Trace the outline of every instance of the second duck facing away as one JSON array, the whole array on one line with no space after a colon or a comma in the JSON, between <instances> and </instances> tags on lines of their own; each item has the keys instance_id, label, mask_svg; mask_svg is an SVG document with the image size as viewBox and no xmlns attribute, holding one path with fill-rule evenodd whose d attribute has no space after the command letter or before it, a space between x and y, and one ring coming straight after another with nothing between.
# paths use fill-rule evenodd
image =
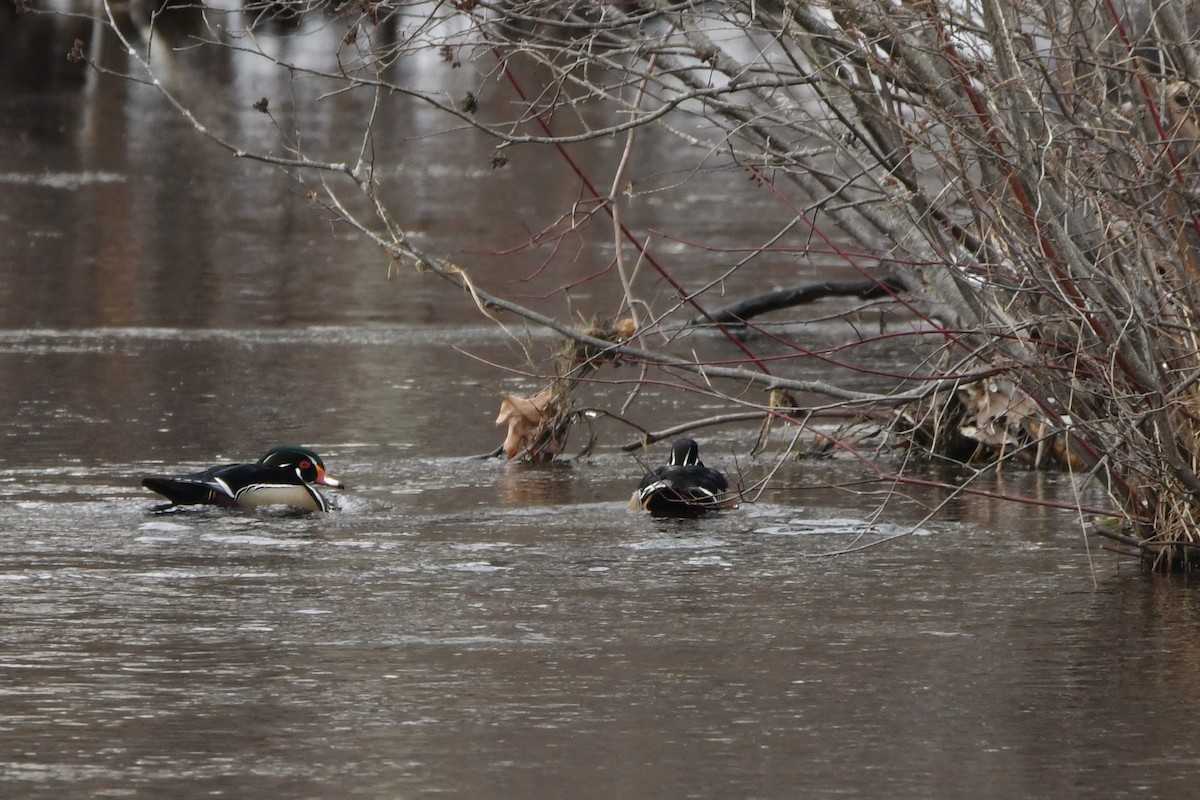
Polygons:
<instances>
[{"instance_id":1,"label":"second duck facing away","mask_svg":"<svg viewBox=\"0 0 1200 800\"><path fill-rule=\"evenodd\" d=\"M312 449L296 446L281 446L272 449L256 463L235 463L218 466L199 472L186 474L149 476L143 479L142 485L166 497L171 503L160 507L164 509L177 505L212 505L247 510L270 505L284 505L307 511L329 511L328 501L315 489L314 484L342 490L346 485L327 474L322 460Z\"/></svg>"},{"instance_id":2,"label":"second duck facing away","mask_svg":"<svg viewBox=\"0 0 1200 800\"><path fill-rule=\"evenodd\" d=\"M732 498L728 495L729 482L720 471L707 467L700 461L698 445L693 439L679 439L673 444L671 459L666 466L658 467L644 476L630 504L645 509L655 516L684 517L698 517L709 511L729 507Z\"/></svg>"}]
</instances>

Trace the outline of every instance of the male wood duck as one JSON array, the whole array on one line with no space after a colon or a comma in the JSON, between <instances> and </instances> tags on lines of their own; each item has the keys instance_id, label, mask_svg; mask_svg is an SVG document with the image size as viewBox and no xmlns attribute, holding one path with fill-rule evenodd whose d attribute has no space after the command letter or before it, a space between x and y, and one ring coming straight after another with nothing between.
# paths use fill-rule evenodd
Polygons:
<instances>
[{"instance_id":1,"label":"male wood duck","mask_svg":"<svg viewBox=\"0 0 1200 800\"><path fill-rule=\"evenodd\" d=\"M313 483L337 489L345 488L344 484L328 475L320 457L310 448L295 446L280 446L271 450L256 463L235 463L218 466L196 473L178 475L150 476L143 479L142 485L168 498L172 502L159 508L164 509L172 506L205 504L248 510L267 505L285 505L308 511L328 511L328 501L313 487Z\"/></svg>"},{"instance_id":2,"label":"male wood duck","mask_svg":"<svg viewBox=\"0 0 1200 800\"><path fill-rule=\"evenodd\" d=\"M656 516L685 517L698 517L709 511L727 507L731 498L726 495L729 485L725 476L717 470L707 467L700 461L698 446L694 440L686 438L673 443L671 459L666 466L659 467L645 475L633 497L633 503Z\"/></svg>"}]
</instances>

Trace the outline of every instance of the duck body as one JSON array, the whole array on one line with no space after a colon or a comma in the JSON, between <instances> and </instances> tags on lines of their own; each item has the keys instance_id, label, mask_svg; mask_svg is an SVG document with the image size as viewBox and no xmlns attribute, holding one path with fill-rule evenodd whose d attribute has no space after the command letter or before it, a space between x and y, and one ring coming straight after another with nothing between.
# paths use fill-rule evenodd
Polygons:
<instances>
[{"instance_id":1,"label":"duck body","mask_svg":"<svg viewBox=\"0 0 1200 800\"><path fill-rule=\"evenodd\" d=\"M697 517L728 506L728 480L720 471L705 466L699 459L698 445L692 439L682 439L674 442L670 463L652 470L643 477L633 498L635 504L655 516L684 517Z\"/></svg>"},{"instance_id":2,"label":"duck body","mask_svg":"<svg viewBox=\"0 0 1200 800\"><path fill-rule=\"evenodd\" d=\"M142 482L143 486L166 497L171 503L163 508L180 505L211 505L248 510L270 505L284 505L307 511L329 511L328 502L313 484L339 489L345 488L343 483L328 475L319 456L309 448L294 446L281 446L271 450L256 463L231 463L188 474L146 476Z\"/></svg>"}]
</instances>

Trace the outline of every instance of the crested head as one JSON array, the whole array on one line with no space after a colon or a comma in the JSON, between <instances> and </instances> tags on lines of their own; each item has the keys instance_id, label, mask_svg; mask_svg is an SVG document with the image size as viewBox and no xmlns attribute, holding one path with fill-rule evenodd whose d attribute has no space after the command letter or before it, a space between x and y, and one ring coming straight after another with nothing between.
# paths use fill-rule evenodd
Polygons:
<instances>
[{"instance_id":1,"label":"crested head","mask_svg":"<svg viewBox=\"0 0 1200 800\"><path fill-rule=\"evenodd\" d=\"M293 445L283 445L271 449L260 459L259 463L266 466L275 466L280 467L297 466L304 461L323 467L323 463L319 456L311 449L303 446Z\"/></svg>"},{"instance_id":2,"label":"crested head","mask_svg":"<svg viewBox=\"0 0 1200 800\"><path fill-rule=\"evenodd\" d=\"M700 463L698 446L696 442L689 438L684 438L676 441L672 447L672 455L669 464L673 466L695 465Z\"/></svg>"},{"instance_id":3,"label":"crested head","mask_svg":"<svg viewBox=\"0 0 1200 800\"><path fill-rule=\"evenodd\" d=\"M307 447L294 445L286 445L273 448L260 459L259 463L264 466L294 469L305 483L317 483L335 488L344 488L344 484L327 475L323 462L316 452Z\"/></svg>"}]
</instances>

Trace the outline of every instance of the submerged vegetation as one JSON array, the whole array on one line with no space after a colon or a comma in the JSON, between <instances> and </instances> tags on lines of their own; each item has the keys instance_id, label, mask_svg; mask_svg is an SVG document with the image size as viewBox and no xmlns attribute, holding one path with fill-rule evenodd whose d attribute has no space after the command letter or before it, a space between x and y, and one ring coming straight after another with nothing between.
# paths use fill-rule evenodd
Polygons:
<instances>
[{"instance_id":1,"label":"submerged vegetation","mask_svg":"<svg viewBox=\"0 0 1200 800\"><path fill-rule=\"evenodd\" d=\"M579 413L572 392L618 359L663 390L702 394L727 406L728 413L680 423L679 429L748 420L811 434L824 453L842 450L873 464L882 454L862 449L868 427L911 455L963 464L978 473L1009 467L1065 470L1109 498L1094 533L1162 569L1187 568L1200 560L1200 348L1197 336L1200 217L1197 164L1200 56L1188 10L1172 2L960 0L946 3L869 0L672 3L655 0L411 3L252 2L224 10L205 5L120 9L102 0L93 9L96 34L69 51L71 60L153 85L203 135L232 152L292 170L318 203L397 261L441 277L490 318L521 320L554 331L567 342L557 370L532 397L506 396L500 414L508 457L555 458ZM421 101L446 129L467 127L495 141L490 168L516 169L511 154L535 149L570 166L575 184L555 225L530 234L530 252L551 248L538 270L553 277L559 247L585 226L609 229L611 264L592 280L614 284L618 307L585 309L614 322L579 324L565 279L557 289L569 310L556 316L476 280L471 270L420 250L389 192L389 171L376 155L378 109L399 97ZM790 222L767 241L743 241L720 281L694 286L660 256L656 244L673 232L638 230L627 217L642 192L638 130L653 124L694 155L694 175L717 169L754 182L765 201L787 210ZM321 87L318 93L259 99L252 107L274 124L274 141L243 140L211 104L190 102L186 69L162 70L162 52L219 47ZM349 149L292 125L288 104L314 103L349 92L369 95L362 118L342 120L357 136ZM755 277L760 267L780 251L837 265L847 281L780 288ZM846 341L812 349L792 308L826 297L849 322ZM887 375L867 372L855 354L897 340L913 358ZM599 138L616 142L622 154L613 167L580 162L572 147ZM686 342L700 331L725 338L738 357L705 360ZM452 97L421 79L431 70L461 70L469 87ZM332 32L325 52L276 47L314 30ZM807 381L804 366L813 358L844 371L846 381ZM100 52L116 40L128 57L118 64ZM904 469L877 469L880 479L904 482ZM734 288L743 301L732 305L722 294ZM641 431L643 443L669 433Z\"/></svg>"}]
</instances>

